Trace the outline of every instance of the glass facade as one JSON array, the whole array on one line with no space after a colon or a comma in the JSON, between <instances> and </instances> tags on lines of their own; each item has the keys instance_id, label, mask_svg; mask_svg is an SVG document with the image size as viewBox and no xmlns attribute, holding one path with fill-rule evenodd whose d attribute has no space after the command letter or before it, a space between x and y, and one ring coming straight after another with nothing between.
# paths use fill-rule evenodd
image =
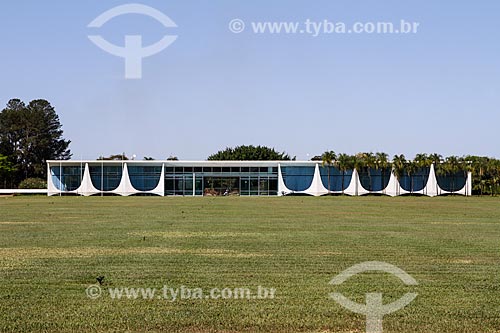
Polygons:
<instances>
[{"instance_id":1,"label":"glass facade","mask_svg":"<svg viewBox=\"0 0 500 333\"><path fill-rule=\"evenodd\" d=\"M214 196L221 195L277 195L278 187L278 171L277 167L202 167L165 167L165 195L210 195Z\"/></svg>"},{"instance_id":2,"label":"glass facade","mask_svg":"<svg viewBox=\"0 0 500 333\"><path fill-rule=\"evenodd\" d=\"M122 177L123 167L120 163L120 165L93 165L89 166L90 176L93 186L100 191L111 191L115 189L119 186Z\"/></svg>"},{"instance_id":3,"label":"glass facade","mask_svg":"<svg viewBox=\"0 0 500 333\"><path fill-rule=\"evenodd\" d=\"M64 166L51 166L50 171L53 183L58 190L63 191L73 191L79 188L83 178L84 168L83 166Z\"/></svg>"},{"instance_id":4,"label":"glass facade","mask_svg":"<svg viewBox=\"0 0 500 333\"><path fill-rule=\"evenodd\" d=\"M322 166L320 162L298 161L269 162L199 161L190 162L178 161L88 161L48 161L49 175L47 179L49 183L49 195L78 190L79 195L93 195L101 192L105 195L111 192L117 195L213 196L237 195L242 196L272 196L293 194L298 192L313 195L323 195L328 194L327 190L337 193L343 192L349 195L365 194L364 189L371 193L384 191L391 196L400 194L399 186L388 186L392 174L390 169L360 169L357 177L353 178L353 170L340 171L339 168ZM432 196L452 192L467 195L472 192L468 172L459 172L455 174L446 174L438 168L436 177L430 184L436 181L439 186L427 186L430 175L431 167L415 170L409 176L406 172L397 181L403 190L413 193L425 190L423 194ZM317 167L319 171L317 176L321 183L312 183ZM282 181L278 176L278 165L281 165Z\"/></svg>"},{"instance_id":5,"label":"glass facade","mask_svg":"<svg viewBox=\"0 0 500 333\"><path fill-rule=\"evenodd\" d=\"M282 166L281 168L284 181L287 188L292 191L305 191L311 186L314 175L315 170L315 166Z\"/></svg>"},{"instance_id":6,"label":"glass facade","mask_svg":"<svg viewBox=\"0 0 500 333\"><path fill-rule=\"evenodd\" d=\"M467 173L462 171L463 172L459 172L452 174L445 174L437 173L437 180L438 184L443 191L454 192L458 191L465 186L467 179Z\"/></svg>"},{"instance_id":7,"label":"glass facade","mask_svg":"<svg viewBox=\"0 0 500 333\"><path fill-rule=\"evenodd\" d=\"M323 186L327 189L331 191L335 191L340 192L347 189L350 184L352 177L352 170L347 170L343 172L334 167L329 167L323 166L325 167L320 167L320 173Z\"/></svg>"},{"instance_id":8,"label":"glass facade","mask_svg":"<svg viewBox=\"0 0 500 333\"><path fill-rule=\"evenodd\" d=\"M128 165L128 172L132 186L136 189L140 191L151 191L155 189L158 185L161 179L162 166L132 166Z\"/></svg>"},{"instance_id":9,"label":"glass facade","mask_svg":"<svg viewBox=\"0 0 500 333\"><path fill-rule=\"evenodd\" d=\"M420 191L424 189L427 183L430 171L430 168L421 168L410 174L411 176L406 173L400 178L400 184L403 189L409 192L415 192Z\"/></svg>"},{"instance_id":10,"label":"glass facade","mask_svg":"<svg viewBox=\"0 0 500 333\"><path fill-rule=\"evenodd\" d=\"M391 174L391 169L387 168L385 169L381 169L363 168L359 173L360 182L363 188L369 191L381 191L386 188L389 182Z\"/></svg>"}]
</instances>

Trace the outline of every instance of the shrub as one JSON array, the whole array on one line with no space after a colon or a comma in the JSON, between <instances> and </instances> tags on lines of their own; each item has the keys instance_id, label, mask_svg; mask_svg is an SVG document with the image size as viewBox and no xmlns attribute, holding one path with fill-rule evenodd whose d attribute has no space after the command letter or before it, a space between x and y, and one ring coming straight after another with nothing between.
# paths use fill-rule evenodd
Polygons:
<instances>
[{"instance_id":1,"label":"shrub","mask_svg":"<svg viewBox=\"0 0 500 333\"><path fill-rule=\"evenodd\" d=\"M40 178L27 178L22 181L19 185L19 189L44 189L48 186L45 180Z\"/></svg>"}]
</instances>

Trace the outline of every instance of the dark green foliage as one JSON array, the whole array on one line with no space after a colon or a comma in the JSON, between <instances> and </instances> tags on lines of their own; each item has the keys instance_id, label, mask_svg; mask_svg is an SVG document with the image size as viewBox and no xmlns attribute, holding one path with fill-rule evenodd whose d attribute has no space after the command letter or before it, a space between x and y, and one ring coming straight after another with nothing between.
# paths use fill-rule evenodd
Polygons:
<instances>
[{"instance_id":1,"label":"dark green foliage","mask_svg":"<svg viewBox=\"0 0 500 333\"><path fill-rule=\"evenodd\" d=\"M125 153L121 153L123 154L116 154L108 156L108 157L101 156L96 160L129 160Z\"/></svg>"},{"instance_id":2,"label":"dark green foliage","mask_svg":"<svg viewBox=\"0 0 500 333\"><path fill-rule=\"evenodd\" d=\"M227 148L212 155L208 157L208 160L292 160L290 156L284 152L280 153L275 150L276 149L263 146L255 146L251 145L247 146L243 145L233 148ZM295 160L294 156L293 160Z\"/></svg>"},{"instance_id":3,"label":"dark green foliage","mask_svg":"<svg viewBox=\"0 0 500 333\"><path fill-rule=\"evenodd\" d=\"M473 192L477 194L497 195L500 191L500 160L487 157L471 156L463 157L467 164L467 171L471 171L473 175Z\"/></svg>"},{"instance_id":4,"label":"dark green foliage","mask_svg":"<svg viewBox=\"0 0 500 333\"><path fill-rule=\"evenodd\" d=\"M0 187L6 188L8 187L12 187L11 183L12 182L7 180L12 177L11 176L15 170L15 169L12 164L9 160L7 156L0 155L0 178L1 182Z\"/></svg>"},{"instance_id":5,"label":"dark green foliage","mask_svg":"<svg viewBox=\"0 0 500 333\"><path fill-rule=\"evenodd\" d=\"M60 122L54 108L48 101L40 99L31 101L28 105L18 99L12 99L7 104L6 108L1 111L0 116L0 154L7 156L7 160L14 170L10 170L7 175L1 175L3 179L2 183L10 182L10 186L17 186L22 179L33 177L46 178L46 161L58 159L66 160L72 157L69 148L70 140L64 140Z\"/></svg>"},{"instance_id":6,"label":"dark green foliage","mask_svg":"<svg viewBox=\"0 0 500 333\"><path fill-rule=\"evenodd\" d=\"M12 163L8 160L8 156L6 156L0 155L0 177L14 171L15 169L12 165Z\"/></svg>"}]
</instances>

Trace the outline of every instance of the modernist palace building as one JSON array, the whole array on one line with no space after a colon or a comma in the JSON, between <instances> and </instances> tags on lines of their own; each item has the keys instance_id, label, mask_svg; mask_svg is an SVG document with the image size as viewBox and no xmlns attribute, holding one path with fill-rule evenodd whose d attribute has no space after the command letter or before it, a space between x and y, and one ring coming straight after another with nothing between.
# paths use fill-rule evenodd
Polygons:
<instances>
[{"instance_id":1,"label":"modernist palace building","mask_svg":"<svg viewBox=\"0 0 500 333\"><path fill-rule=\"evenodd\" d=\"M315 161L159 161L137 161L133 160L119 161L81 161L71 160L65 161L53 160L47 162L48 172L48 195L123 195L192 196L216 195L265 196L300 195L319 196L329 194L345 194L349 195L382 194L392 196L411 194L434 196L453 193L469 196L472 191L471 173L462 172L447 176L437 174L434 166L424 168L412 173L411 177L406 174L398 178L391 169L381 170L372 169L359 171L355 170L341 171L333 167L322 166L321 162Z\"/></svg>"}]
</instances>

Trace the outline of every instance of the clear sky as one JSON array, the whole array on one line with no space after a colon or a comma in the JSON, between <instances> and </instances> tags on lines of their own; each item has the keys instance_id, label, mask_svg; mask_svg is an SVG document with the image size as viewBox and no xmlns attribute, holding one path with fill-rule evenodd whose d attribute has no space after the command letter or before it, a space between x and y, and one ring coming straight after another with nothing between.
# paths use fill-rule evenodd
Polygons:
<instances>
[{"instance_id":1,"label":"clear sky","mask_svg":"<svg viewBox=\"0 0 500 333\"><path fill-rule=\"evenodd\" d=\"M47 99L55 106L63 124L65 137L72 140L71 148L75 158L95 159L99 156L123 152L160 159L175 155L182 159L202 159L223 148L242 144L267 145L304 159L327 150L350 153L362 151L384 151L390 154L402 153L411 158L418 152L436 152L446 155L478 154L500 157L499 131L500 117L500 0L459 1L453 0L377 0L272 1L202 0L136 1L156 8L177 23L178 28L167 28L151 17L133 14L115 17L100 28L89 28L88 24L101 13L115 6L130 3L126 1L42 1L12 0L2 1L0 9L0 105L15 97L28 101L38 98ZM250 22L277 21L303 21L307 20L340 22L415 21L420 23L418 33L409 35L353 34L325 34L315 37L305 34L256 34L251 31ZM144 45L153 44L167 34L178 36L177 40L164 51L143 60L143 77L139 80L124 79L124 60L101 50L86 37L96 33L114 44L123 45L125 35L142 35ZM242 33L234 34L227 27L233 18L243 19L247 26Z\"/></svg>"}]
</instances>

